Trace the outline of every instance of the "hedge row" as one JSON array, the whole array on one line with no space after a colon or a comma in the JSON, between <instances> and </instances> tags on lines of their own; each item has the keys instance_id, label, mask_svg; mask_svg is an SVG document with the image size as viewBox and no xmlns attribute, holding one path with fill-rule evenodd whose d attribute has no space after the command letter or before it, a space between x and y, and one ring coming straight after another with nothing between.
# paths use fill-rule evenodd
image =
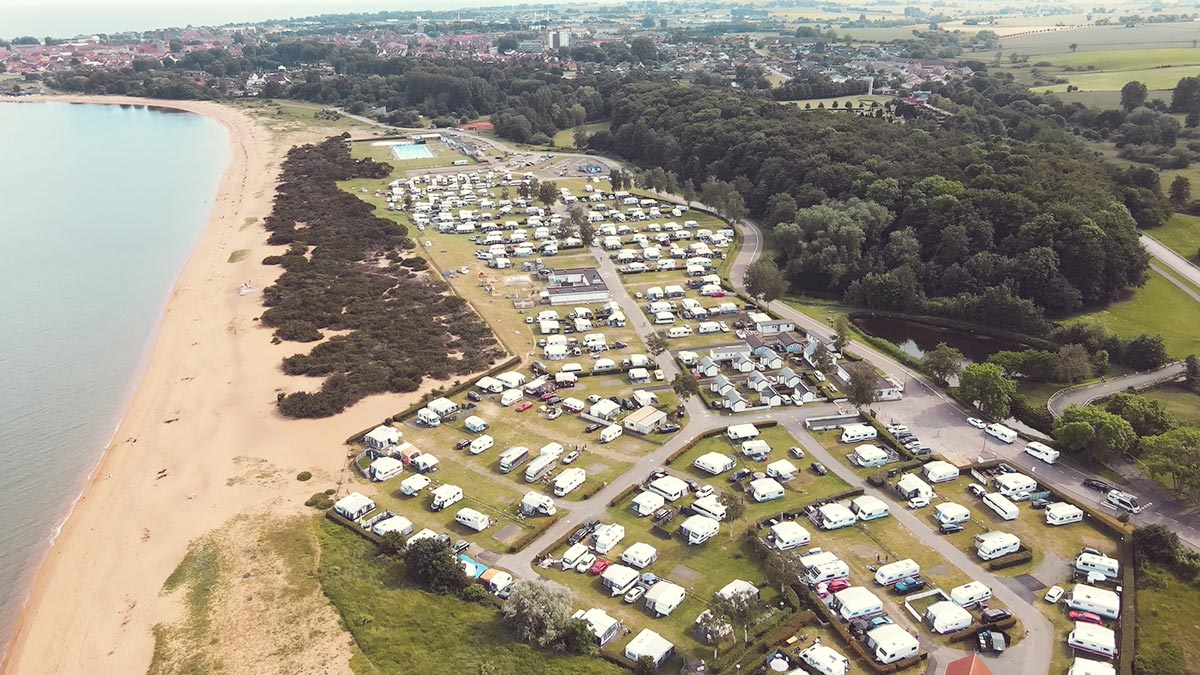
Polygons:
<instances>
[{"instance_id":1,"label":"hedge row","mask_svg":"<svg viewBox=\"0 0 1200 675\"><path fill-rule=\"evenodd\" d=\"M640 490L640 484L636 483L626 488L616 495L613 499L609 501L608 505L610 508L618 506L626 497L628 497L635 492Z\"/></svg>"},{"instance_id":2,"label":"hedge row","mask_svg":"<svg viewBox=\"0 0 1200 675\"><path fill-rule=\"evenodd\" d=\"M957 632L949 637L949 643L957 643L967 641L976 641L980 632L991 629L998 629L1002 630L1010 628L1016 625L1017 621L1014 615L1003 620L986 625L975 625L969 629Z\"/></svg>"},{"instance_id":3,"label":"hedge row","mask_svg":"<svg viewBox=\"0 0 1200 675\"><path fill-rule=\"evenodd\" d=\"M525 532L517 539L508 546L508 553L516 553L522 550L536 539L561 518L561 514L557 514L548 518L544 527L538 528L533 528Z\"/></svg>"},{"instance_id":4,"label":"hedge row","mask_svg":"<svg viewBox=\"0 0 1200 675\"><path fill-rule=\"evenodd\" d=\"M986 568L991 571L1001 570L1030 562L1034 556L1030 549L1022 547L1022 549L1012 554L1004 556L996 560L991 561L986 564Z\"/></svg>"},{"instance_id":5,"label":"hedge row","mask_svg":"<svg viewBox=\"0 0 1200 675\"><path fill-rule=\"evenodd\" d=\"M692 449L700 442L709 438L723 435L725 432L725 428L719 428L706 431L693 438L678 450L667 457L664 462L667 465L671 465L674 461L687 452ZM759 429L771 428L777 426L778 422L774 420L766 421L755 423L755 427Z\"/></svg>"}]
</instances>

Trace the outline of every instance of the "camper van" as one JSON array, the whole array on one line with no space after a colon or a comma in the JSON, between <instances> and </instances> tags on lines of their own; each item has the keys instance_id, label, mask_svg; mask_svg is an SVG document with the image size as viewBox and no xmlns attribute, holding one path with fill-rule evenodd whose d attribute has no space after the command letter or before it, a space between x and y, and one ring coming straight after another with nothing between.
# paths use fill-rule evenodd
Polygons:
<instances>
[{"instance_id":1,"label":"camper van","mask_svg":"<svg viewBox=\"0 0 1200 675\"><path fill-rule=\"evenodd\" d=\"M1001 424L994 423L989 425L985 429L986 433L1006 443L1012 444L1017 438L1017 432Z\"/></svg>"},{"instance_id":2,"label":"camper van","mask_svg":"<svg viewBox=\"0 0 1200 675\"><path fill-rule=\"evenodd\" d=\"M468 507L460 509L455 516L455 521L478 532L482 531L491 525L491 518L485 514L474 509Z\"/></svg>"},{"instance_id":3,"label":"camper van","mask_svg":"<svg viewBox=\"0 0 1200 675\"><path fill-rule=\"evenodd\" d=\"M895 562L886 564L879 567L875 575L875 582L884 586L889 586L907 577L918 575L920 572L920 565L911 559L905 559Z\"/></svg>"},{"instance_id":4,"label":"camper van","mask_svg":"<svg viewBox=\"0 0 1200 675\"><path fill-rule=\"evenodd\" d=\"M952 601L956 604L962 607L971 607L987 601L992 597L992 590L980 581L972 581L968 583L951 589L949 594Z\"/></svg>"},{"instance_id":5,"label":"camper van","mask_svg":"<svg viewBox=\"0 0 1200 675\"><path fill-rule=\"evenodd\" d=\"M499 456L499 467L501 473L508 473L518 466L525 462L529 458L530 452L527 447L517 446L506 450Z\"/></svg>"},{"instance_id":6,"label":"camper van","mask_svg":"<svg viewBox=\"0 0 1200 675\"><path fill-rule=\"evenodd\" d=\"M580 468L572 468L564 471L558 475L553 484L553 491L556 497L561 497L565 496L583 484L586 479L586 473L584 469Z\"/></svg>"},{"instance_id":7,"label":"camper van","mask_svg":"<svg viewBox=\"0 0 1200 675\"><path fill-rule=\"evenodd\" d=\"M1140 504L1136 496L1128 493L1117 490L1110 490L1104 497L1103 504L1110 508L1127 511L1132 514L1137 514L1146 507Z\"/></svg>"},{"instance_id":8,"label":"camper van","mask_svg":"<svg viewBox=\"0 0 1200 675\"><path fill-rule=\"evenodd\" d=\"M530 483L538 481L547 474L556 466L557 458L551 455L540 455L530 462L525 473L525 480Z\"/></svg>"},{"instance_id":9,"label":"camper van","mask_svg":"<svg viewBox=\"0 0 1200 675\"><path fill-rule=\"evenodd\" d=\"M976 535L975 540L976 551L979 557L985 561L995 559L1019 551L1021 544L1019 538L1012 534L999 531L991 531Z\"/></svg>"},{"instance_id":10,"label":"camper van","mask_svg":"<svg viewBox=\"0 0 1200 675\"><path fill-rule=\"evenodd\" d=\"M680 338L689 336L693 333L693 329L689 326L673 326L667 330L665 335L669 338Z\"/></svg>"},{"instance_id":11,"label":"camper van","mask_svg":"<svg viewBox=\"0 0 1200 675\"><path fill-rule=\"evenodd\" d=\"M986 493L982 499L983 503L991 509L1002 518L1009 521L1014 520L1019 517L1019 510L1017 506L1007 498L1001 494L997 493Z\"/></svg>"},{"instance_id":12,"label":"camper van","mask_svg":"<svg viewBox=\"0 0 1200 675\"><path fill-rule=\"evenodd\" d=\"M1056 464L1060 456L1060 452L1051 447L1036 441L1033 441L1028 443L1025 449L1026 454L1041 460L1049 464Z\"/></svg>"},{"instance_id":13,"label":"camper van","mask_svg":"<svg viewBox=\"0 0 1200 675\"><path fill-rule=\"evenodd\" d=\"M1110 579L1116 578L1119 573L1119 561L1110 557L1088 552L1083 552L1076 559L1074 563L1075 570L1085 574L1098 573Z\"/></svg>"},{"instance_id":14,"label":"camper van","mask_svg":"<svg viewBox=\"0 0 1200 675\"><path fill-rule=\"evenodd\" d=\"M1082 521L1084 513L1081 509L1069 503L1063 502L1057 502L1047 506L1045 510L1045 520L1047 525L1055 526L1068 524Z\"/></svg>"},{"instance_id":15,"label":"camper van","mask_svg":"<svg viewBox=\"0 0 1200 675\"><path fill-rule=\"evenodd\" d=\"M877 430L872 426L865 424L849 424L844 427L840 439L841 443L856 443L877 438L878 434Z\"/></svg>"},{"instance_id":16,"label":"camper van","mask_svg":"<svg viewBox=\"0 0 1200 675\"><path fill-rule=\"evenodd\" d=\"M493 447L494 445L494 439L489 435L482 435L471 442L469 449L470 454L477 455Z\"/></svg>"},{"instance_id":17,"label":"camper van","mask_svg":"<svg viewBox=\"0 0 1200 675\"><path fill-rule=\"evenodd\" d=\"M560 562L561 570L566 571L572 569L583 557L589 553L589 547L582 543L577 543L569 548L564 554Z\"/></svg>"},{"instance_id":18,"label":"camper van","mask_svg":"<svg viewBox=\"0 0 1200 675\"><path fill-rule=\"evenodd\" d=\"M433 490L432 495L431 509L434 511L440 511L462 500L463 496L463 492L461 488L457 486L449 484L444 484Z\"/></svg>"},{"instance_id":19,"label":"camper van","mask_svg":"<svg viewBox=\"0 0 1200 675\"><path fill-rule=\"evenodd\" d=\"M603 444L611 442L623 434L623 428L619 425L610 425L602 430L599 435L599 441Z\"/></svg>"}]
</instances>

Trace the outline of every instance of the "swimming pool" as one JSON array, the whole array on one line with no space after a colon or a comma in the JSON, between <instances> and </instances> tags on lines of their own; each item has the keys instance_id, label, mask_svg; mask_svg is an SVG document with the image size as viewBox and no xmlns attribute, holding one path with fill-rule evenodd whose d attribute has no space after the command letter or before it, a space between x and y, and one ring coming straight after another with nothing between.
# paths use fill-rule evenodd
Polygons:
<instances>
[{"instance_id":1,"label":"swimming pool","mask_svg":"<svg viewBox=\"0 0 1200 675\"><path fill-rule=\"evenodd\" d=\"M392 145L392 152L397 160L412 160L435 157L427 145L408 143Z\"/></svg>"}]
</instances>

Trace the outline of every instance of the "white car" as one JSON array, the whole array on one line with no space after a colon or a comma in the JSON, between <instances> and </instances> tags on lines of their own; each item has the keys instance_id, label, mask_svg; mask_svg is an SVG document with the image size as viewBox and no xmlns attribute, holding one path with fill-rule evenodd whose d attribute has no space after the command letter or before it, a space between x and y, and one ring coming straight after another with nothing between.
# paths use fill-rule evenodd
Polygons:
<instances>
[{"instance_id":1,"label":"white car","mask_svg":"<svg viewBox=\"0 0 1200 675\"><path fill-rule=\"evenodd\" d=\"M596 561L596 555L587 552L579 561L575 567L575 570L579 573L586 573Z\"/></svg>"},{"instance_id":2,"label":"white car","mask_svg":"<svg viewBox=\"0 0 1200 675\"><path fill-rule=\"evenodd\" d=\"M894 434L892 435L903 433L908 431L908 427L906 425L898 424L893 424L886 427L889 433Z\"/></svg>"},{"instance_id":3,"label":"white car","mask_svg":"<svg viewBox=\"0 0 1200 675\"><path fill-rule=\"evenodd\" d=\"M639 585L627 592L624 596L624 602L631 604L635 603L644 595L647 590L645 586L641 586Z\"/></svg>"},{"instance_id":4,"label":"white car","mask_svg":"<svg viewBox=\"0 0 1200 675\"><path fill-rule=\"evenodd\" d=\"M1049 588L1044 597L1045 601L1051 604L1056 604L1063 596L1065 592L1062 587L1056 585Z\"/></svg>"},{"instance_id":5,"label":"white car","mask_svg":"<svg viewBox=\"0 0 1200 675\"><path fill-rule=\"evenodd\" d=\"M710 485L701 485L695 492L695 498L703 498L713 494L714 488Z\"/></svg>"},{"instance_id":6,"label":"white car","mask_svg":"<svg viewBox=\"0 0 1200 675\"><path fill-rule=\"evenodd\" d=\"M973 427L978 429L982 429L986 428L987 424L984 420L977 418L971 417L966 420L969 425Z\"/></svg>"},{"instance_id":7,"label":"white car","mask_svg":"<svg viewBox=\"0 0 1200 675\"><path fill-rule=\"evenodd\" d=\"M572 451L564 457L562 461L564 465L568 465L572 463L578 459L581 454L577 451Z\"/></svg>"},{"instance_id":8,"label":"white car","mask_svg":"<svg viewBox=\"0 0 1200 675\"><path fill-rule=\"evenodd\" d=\"M908 500L907 504L910 509L917 509L929 506L930 502L929 496L921 494L914 497Z\"/></svg>"}]
</instances>

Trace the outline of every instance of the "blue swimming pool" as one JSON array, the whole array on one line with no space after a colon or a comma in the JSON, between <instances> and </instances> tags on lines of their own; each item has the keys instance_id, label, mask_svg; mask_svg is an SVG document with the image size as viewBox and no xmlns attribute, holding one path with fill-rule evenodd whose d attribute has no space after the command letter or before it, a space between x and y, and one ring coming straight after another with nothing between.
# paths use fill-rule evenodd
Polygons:
<instances>
[{"instance_id":1,"label":"blue swimming pool","mask_svg":"<svg viewBox=\"0 0 1200 675\"><path fill-rule=\"evenodd\" d=\"M422 144L404 143L392 145L392 152L397 160L413 160L417 159L430 158L434 156L428 146Z\"/></svg>"}]
</instances>

